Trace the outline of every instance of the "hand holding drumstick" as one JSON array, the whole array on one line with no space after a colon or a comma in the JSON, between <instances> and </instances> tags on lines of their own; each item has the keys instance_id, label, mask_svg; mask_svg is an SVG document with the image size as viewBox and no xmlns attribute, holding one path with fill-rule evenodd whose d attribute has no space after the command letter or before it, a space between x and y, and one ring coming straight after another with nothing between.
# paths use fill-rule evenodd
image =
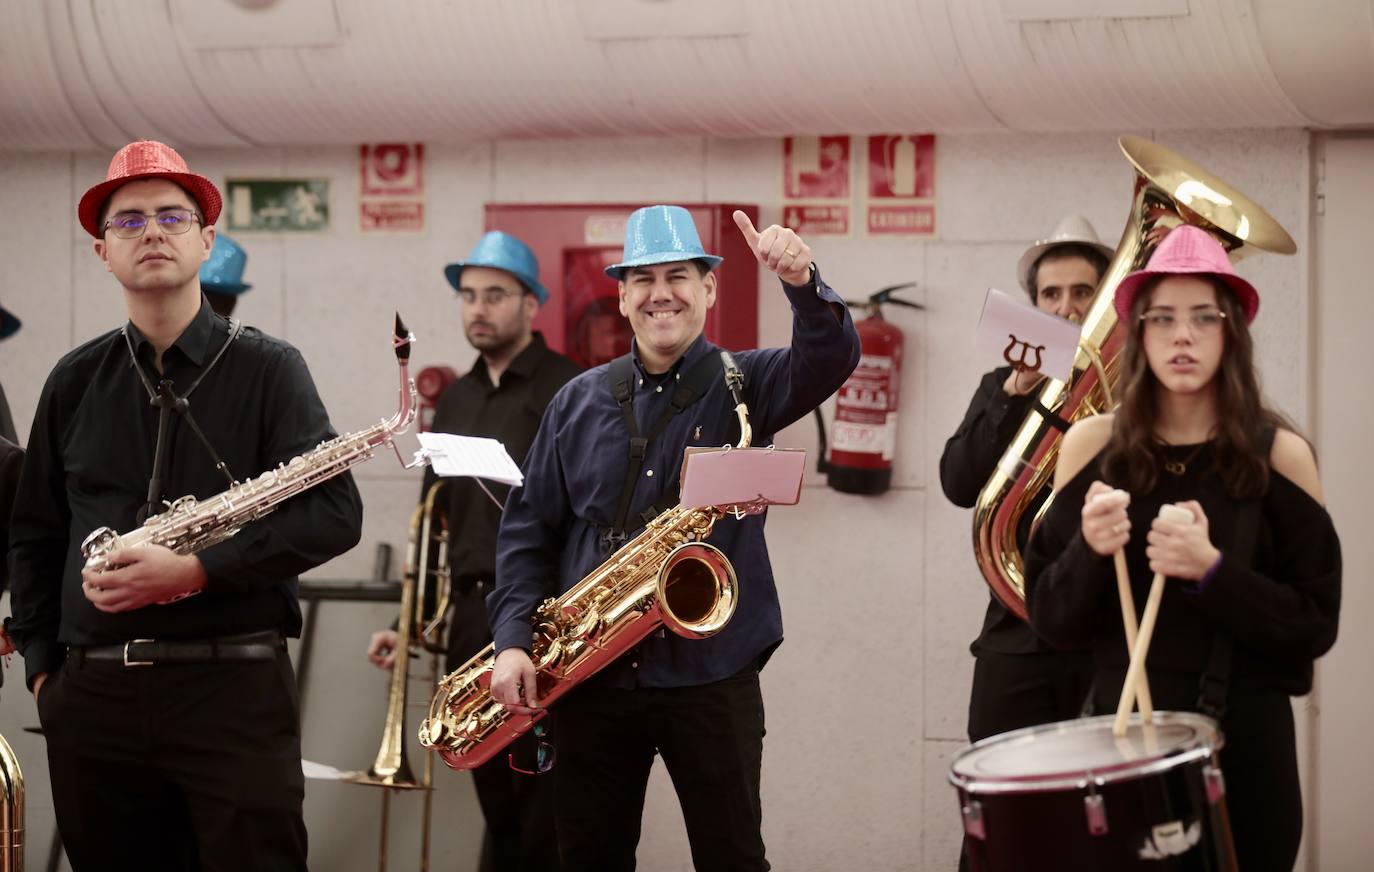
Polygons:
<instances>
[{"instance_id":1,"label":"hand holding drumstick","mask_svg":"<svg viewBox=\"0 0 1374 872\"><path fill-rule=\"evenodd\" d=\"M1156 560L1152 559L1152 564L1156 569L1135 644L1132 647L1130 662L1119 702L1112 733L1117 736L1124 735L1131 706L1132 690L1138 684L1145 685L1144 665L1156 621L1166 576L1165 567ZM1162 505L1153 528L1151 538L1162 528L1173 532L1181 528L1186 528L1194 523L1194 512L1180 505ZM1142 718L1145 723L1152 721L1152 713L1147 715L1142 706Z\"/></svg>"},{"instance_id":2,"label":"hand holding drumstick","mask_svg":"<svg viewBox=\"0 0 1374 872\"><path fill-rule=\"evenodd\" d=\"M1096 553L1113 555L1125 637L1129 651L1134 651L1137 639L1137 621L1124 554L1124 547L1129 538L1130 523L1125 511L1131 497L1127 492L1111 488L1098 480L1090 486L1082 513L1084 538ZM1154 717L1148 682L1140 682L1136 688L1135 697L1144 721L1150 723Z\"/></svg>"}]
</instances>

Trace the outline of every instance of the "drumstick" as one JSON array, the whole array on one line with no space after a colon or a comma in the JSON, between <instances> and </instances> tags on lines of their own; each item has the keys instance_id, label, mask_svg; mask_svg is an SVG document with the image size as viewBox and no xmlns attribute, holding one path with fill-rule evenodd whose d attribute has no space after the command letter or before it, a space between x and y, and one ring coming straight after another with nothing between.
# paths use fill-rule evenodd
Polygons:
<instances>
[{"instance_id":1,"label":"drumstick","mask_svg":"<svg viewBox=\"0 0 1374 872\"><path fill-rule=\"evenodd\" d=\"M1129 574L1123 550L1120 549L1113 554L1124 630L1128 653L1134 649L1137 637L1137 620L1130 585ZM1145 722L1153 722L1153 710L1147 682L1137 688L1136 701ZM1118 489L1099 493L1092 501L1118 493L1124 495L1129 505L1129 494Z\"/></svg>"},{"instance_id":2,"label":"drumstick","mask_svg":"<svg viewBox=\"0 0 1374 872\"><path fill-rule=\"evenodd\" d=\"M1147 685L1147 679L1144 674L1144 664L1152 636L1164 587L1164 574L1156 573L1153 578L1145 609L1138 632L1136 643L1132 648L1130 661L1118 706L1113 729L1114 736L1125 734L1134 689L1138 681ZM1162 505L1158 517L1177 524L1190 524L1194 521L1191 511L1172 505Z\"/></svg>"},{"instance_id":3,"label":"drumstick","mask_svg":"<svg viewBox=\"0 0 1374 872\"><path fill-rule=\"evenodd\" d=\"M1119 597L1128 652L1134 652L1138 635L1137 621L1130 584L1128 571L1123 550L1119 550L1113 554L1117 580ZM1135 690L1135 700L1144 722L1149 723L1153 721L1153 711L1148 682L1139 682Z\"/></svg>"}]
</instances>

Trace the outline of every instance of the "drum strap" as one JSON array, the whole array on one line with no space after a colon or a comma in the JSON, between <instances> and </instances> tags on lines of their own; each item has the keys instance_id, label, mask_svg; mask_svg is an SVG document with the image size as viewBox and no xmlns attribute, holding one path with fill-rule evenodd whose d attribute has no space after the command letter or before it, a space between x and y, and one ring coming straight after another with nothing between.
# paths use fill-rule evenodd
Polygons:
<instances>
[{"instance_id":1,"label":"drum strap","mask_svg":"<svg viewBox=\"0 0 1374 872\"><path fill-rule=\"evenodd\" d=\"M1220 722L1226 710L1226 700L1232 664L1233 643L1227 634L1219 632L1213 636L1207 668L1201 677L1197 707L1199 712ZM1235 518L1232 557L1245 565L1253 565L1255 547L1260 519L1261 502L1260 497L1239 502ZM1271 427L1262 434L1259 446L1267 457L1272 446L1274 431Z\"/></svg>"}]
</instances>

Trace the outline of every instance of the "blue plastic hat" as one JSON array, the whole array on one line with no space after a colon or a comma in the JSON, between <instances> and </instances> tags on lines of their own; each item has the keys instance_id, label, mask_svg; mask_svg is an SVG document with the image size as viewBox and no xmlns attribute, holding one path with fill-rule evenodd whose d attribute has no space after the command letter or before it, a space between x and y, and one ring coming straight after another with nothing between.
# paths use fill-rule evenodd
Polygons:
<instances>
[{"instance_id":1,"label":"blue plastic hat","mask_svg":"<svg viewBox=\"0 0 1374 872\"><path fill-rule=\"evenodd\" d=\"M2 307L0 307L0 339L7 338L16 332L21 326L21 321L10 312Z\"/></svg>"},{"instance_id":2,"label":"blue plastic hat","mask_svg":"<svg viewBox=\"0 0 1374 872\"><path fill-rule=\"evenodd\" d=\"M605 268L606 274L619 281L628 268L691 260L704 260L712 271L724 258L705 253L690 213L680 206L657 205L639 209L632 213L627 222L623 258L622 262Z\"/></svg>"},{"instance_id":3,"label":"blue plastic hat","mask_svg":"<svg viewBox=\"0 0 1374 872\"><path fill-rule=\"evenodd\" d=\"M200 282L203 290L230 295L238 295L250 289L251 285L242 282L242 276L246 261L246 254L241 247L226 235L218 234L209 258L200 268Z\"/></svg>"},{"instance_id":4,"label":"blue plastic hat","mask_svg":"<svg viewBox=\"0 0 1374 872\"><path fill-rule=\"evenodd\" d=\"M481 238L466 260L449 264L444 268L445 275L455 290L461 289L461 273L467 267L482 267L498 269L513 274L542 304L547 301L549 294L539 280L539 267L537 259L529 247L516 237L501 231L490 231Z\"/></svg>"}]
</instances>

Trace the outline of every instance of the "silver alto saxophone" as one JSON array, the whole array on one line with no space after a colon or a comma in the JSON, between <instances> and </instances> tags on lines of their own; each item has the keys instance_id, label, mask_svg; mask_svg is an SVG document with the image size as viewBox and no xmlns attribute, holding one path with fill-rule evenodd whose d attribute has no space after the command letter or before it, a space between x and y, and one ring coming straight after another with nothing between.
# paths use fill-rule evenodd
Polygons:
<instances>
[{"instance_id":1,"label":"silver alto saxophone","mask_svg":"<svg viewBox=\"0 0 1374 872\"><path fill-rule=\"evenodd\" d=\"M407 431L417 414L417 390L408 372L410 349L414 337L396 315L393 343L399 367L400 389L399 408L395 415L359 432L336 437L249 480L237 482L223 492L201 500L187 494L171 503L166 511L149 517L142 526L123 535L106 526L95 530L82 542L81 551L86 560L85 568L98 572L111 568L110 556L120 550L160 544L180 554L192 554L230 538L245 526L272 512L280 503L369 459L383 446L391 446L401 460L393 439Z\"/></svg>"}]
</instances>

